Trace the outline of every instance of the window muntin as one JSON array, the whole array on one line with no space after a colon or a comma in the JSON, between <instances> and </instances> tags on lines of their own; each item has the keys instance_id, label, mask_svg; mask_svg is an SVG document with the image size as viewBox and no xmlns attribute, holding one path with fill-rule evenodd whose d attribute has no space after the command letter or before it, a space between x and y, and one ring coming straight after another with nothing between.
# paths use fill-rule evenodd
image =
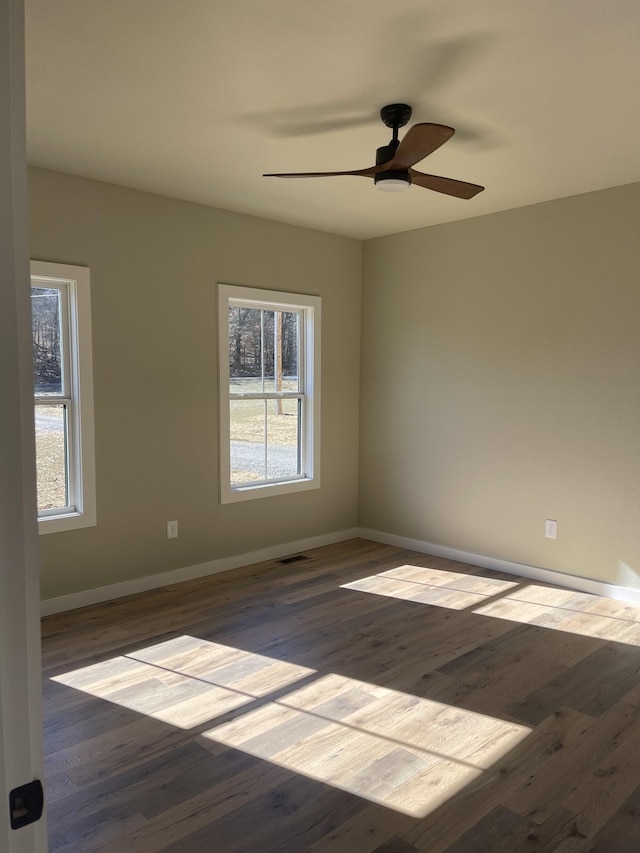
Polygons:
<instances>
[{"instance_id":1,"label":"window muntin","mask_svg":"<svg viewBox=\"0 0 640 853\"><path fill-rule=\"evenodd\" d=\"M33 344L35 424L38 516L40 533L56 532L95 524L95 490L89 272L86 268L32 261L31 268L32 339Z\"/></svg>"},{"instance_id":2,"label":"window muntin","mask_svg":"<svg viewBox=\"0 0 640 853\"><path fill-rule=\"evenodd\" d=\"M319 405L319 342L320 298L220 285L221 487L222 503L272 494L318 487Z\"/></svg>"}]
</instances>

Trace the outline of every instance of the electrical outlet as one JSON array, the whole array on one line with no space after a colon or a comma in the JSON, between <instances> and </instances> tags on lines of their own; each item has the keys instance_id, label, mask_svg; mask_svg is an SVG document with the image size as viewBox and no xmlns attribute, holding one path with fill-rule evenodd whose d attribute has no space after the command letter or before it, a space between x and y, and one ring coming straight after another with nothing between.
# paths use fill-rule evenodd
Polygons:
<instances>
[{"instance_id":1,"label":"electrical outlet","mask_svg":"<svg viewBox=\"0 0 640 853\"><path fill-rule=\"evenodd\" d=\"M178 521L168 521L167 524L167 539L173 539L178 538Z\"/></svg>"},{"instance_id":2,"label":"electrical outlet","mask_svg":"<svg viewBox=\"0 0 640 853\"><path fill-rule=\"evenodd\" d=\"M545 537L552 539L557 539L558 526L558 522L555 520L547 519L545 523Z\"/></svg>"}]
</instances>

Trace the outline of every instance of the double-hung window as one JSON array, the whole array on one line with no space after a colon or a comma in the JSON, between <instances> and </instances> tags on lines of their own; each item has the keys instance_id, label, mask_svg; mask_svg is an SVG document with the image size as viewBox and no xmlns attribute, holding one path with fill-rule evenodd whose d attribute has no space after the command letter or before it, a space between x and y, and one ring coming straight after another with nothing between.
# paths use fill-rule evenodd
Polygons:
<instances>
[{"instance_id":1,"label":"double-hung window","mask_svg":"<svg viewBox=\"0 0 640 853\"><path fill-rule=\"evenodd\" d=\"M319 488L320 404L320 297L226 285L219 285L221 501L225 503L310 489Z\"/></svg>"},{"instance_id":2,"label":"double-hung window","mask_svg":"<svg viewBox=\"0 0 640 853\"><path fill-rule=\"evenodd\" d=\"M89 269L82 267L33 261L31 265L31 289L38 516L40 533L49 533L96 525L90 294Z\"/></svg>"}]
</instances>

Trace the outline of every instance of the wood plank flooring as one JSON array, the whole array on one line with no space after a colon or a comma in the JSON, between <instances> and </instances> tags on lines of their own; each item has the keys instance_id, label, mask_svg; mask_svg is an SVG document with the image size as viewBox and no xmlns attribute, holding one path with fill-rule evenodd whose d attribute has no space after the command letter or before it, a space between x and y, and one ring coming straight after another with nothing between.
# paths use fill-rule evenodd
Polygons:
<instances>
[{"instance_id":1,"label":"wood plank flooring","mask_svg":"<svg viewBox=\"0 0 640 853\"><path fill-rule=\"evenodd\" d=\"M471 853L630 853L640 850L640 608L363 540L308 551L298 563L270 562L43 619L46 777L51 853Z\"/></svg>"}]
</instances>

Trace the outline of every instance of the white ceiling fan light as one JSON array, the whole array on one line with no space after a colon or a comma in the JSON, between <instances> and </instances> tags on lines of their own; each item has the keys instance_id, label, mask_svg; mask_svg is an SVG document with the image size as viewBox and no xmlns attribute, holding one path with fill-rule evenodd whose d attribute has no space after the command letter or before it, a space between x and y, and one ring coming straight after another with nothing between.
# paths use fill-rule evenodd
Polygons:
<instances>
[{"instance_id":1,"label":"white ceiling fan light","mask_svg":"<svg viewBox=\"0 0 640 853\"><path fill-rule=\"evenodd\" d=\"M379 173L374 176L374 183L376 188L382 191L389 192L394 192L403 191L409 188L412 182L411 177L408 171L388 171Z\"/></svg>"}]
</instances>

